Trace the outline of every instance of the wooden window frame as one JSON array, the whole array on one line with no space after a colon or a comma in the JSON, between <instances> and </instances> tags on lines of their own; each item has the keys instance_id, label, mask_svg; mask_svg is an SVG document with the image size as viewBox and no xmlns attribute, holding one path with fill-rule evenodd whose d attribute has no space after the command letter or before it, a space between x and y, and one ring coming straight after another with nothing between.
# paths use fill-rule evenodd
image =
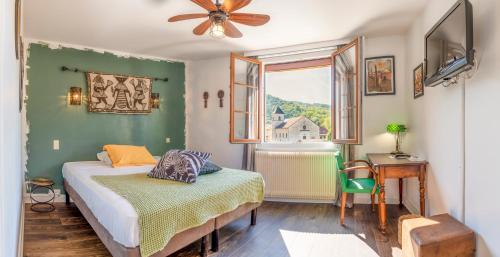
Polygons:
<instances>
[{"instance_id":1,"label":"wooden window frame","mask_svg":"<svg viewBox=\"0 0 500 257\"><path fill-rule=\"evenodd\" d=\"M331 56L329 57L322 57L311 59L295 61L266 64L264 70L264 78L266 73L282 72L299 70L319 68L325 67L332 66L332 60ZM264 98L264 105L266 107L265 86L263 91L264 95L263 100ZM272 144L274 141L267 141L263 142ZM331 107L331 118L332 120L333 107ZM322 143L326 143L331 141L320 142ZM285 138L289 138L287 134ZM292 144L297 144L295 143L289 143ZM265 117L262 118L265 119ZM264 112L265 114L265 109Z\"/></svg>"},{"instance_id":2,"label":"wooden window frame","mask_svg":"<svg viewBox=\"0 0 500 257\"><path fill-rule=\"evenodd\" d=\"M235 53L231 53L230 58L230 133L229 137L232 144L254 144L261 143L262 139L262 105L263 71L263 63L256 59L243 56ZM241 84L235 82L235 63L237 59L259 65L259 81L258 86L253 88L257 89L258 99L258 103L257 124L256 139L248 139L236 138L234 134L234 113L237 111L234 109L235 97L234 89L236 84L241 85Z\"/></svg>"},{"instance_id":3,"label":"wooden window frame","mask_svg":"<svg viewBox=\"0 0 500 257\"><path fill-rule=\"evenodd\" d=\"M320 58L308 60L304 60L288 62L279 63L271 64L266 64L265 67L265 73L272 72L279 72L296 70L316 68L324 67L333 65L332 64L331 59L331 57L328 57L324 58Z\"/></svg>"},{"instance_id":4,"label":"wooden window frame","mask_svg":"<svg viewBox=\"0 0 500 257\"><path fill-rule=\"evenodd\" d=\"M332 121L332 142L338 144L349 144L358 145L362 144L362 111L361 78L361 74L360 49L361 39L357 38L344 46L343 46L333 53L331 58L332 66ZM355 137L352 139L336 139L336 131L337 127L335 122L337 114L335 110L336 92L336 88L335 80L336 82L335 63L335 57L351 48L351 47L355 47L356 74L356 126Z\"/></svg>"}]
</instances>

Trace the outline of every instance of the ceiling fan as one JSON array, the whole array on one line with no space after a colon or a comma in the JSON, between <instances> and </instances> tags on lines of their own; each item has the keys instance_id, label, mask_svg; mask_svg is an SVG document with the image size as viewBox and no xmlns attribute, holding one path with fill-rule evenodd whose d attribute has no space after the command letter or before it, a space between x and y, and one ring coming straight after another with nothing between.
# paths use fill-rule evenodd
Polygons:
<instances>
[{"instance_id":1,"label":"ceiling fan","mask_svg":"<svg viewBox=\"0 0 500 257\"><path fill-rule=\"evenodd\" d=\"M226 36L233 38L239 38L243 36L241 32L236 27L232 22L235 22L251 26L260 26L265 24L270 20L270 16L261 14L241 13L232 13L248 5L253 0L224 0L222 4L217 0L215 4L210 0L190 0L208 11L208 14L201 13L189 14L184 14L171 17L168 21L170 22L174 22L191 19L203 18L207 17L208 19L193 29L193 33L196 35L203 35L210 28L210 35L217 38L222 38Z\"/></svg>"}]
</instances>

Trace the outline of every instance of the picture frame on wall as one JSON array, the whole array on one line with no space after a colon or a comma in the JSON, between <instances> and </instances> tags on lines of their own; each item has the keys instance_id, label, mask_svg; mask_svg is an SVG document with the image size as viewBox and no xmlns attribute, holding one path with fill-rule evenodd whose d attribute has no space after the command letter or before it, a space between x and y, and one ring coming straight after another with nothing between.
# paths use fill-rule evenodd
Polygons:
<instances>
[{"instance_id":1,"label":"picture frame on wall","mask_svg":"<svg viewBox=\"0 0 500 257\"><path fill-rule=\"evenodd\" d=\"M395 78L395 56L380 56L378 57L365 58L365 96L382 95L396 95Z\"/></svg>"},{"instance_id":2,"label":"picture frame on wall","mask_svg":"<svg viewBox=\"0 0 500 257\"><path fill-rule=\"evenodd\" d=\"M24 58L24 46L21 37L20 41L19 52L20 57L19 55L19 112L21 112L23 108L24 102L24 63L25 65Z\"/></svg>"},{"instance_id":3,"label":"picture frame on wall","mask_svg":"<svg viewBox=\"0 0 500 257\"><path fill-rule=\"evenodd\" d=\"M21 45L20 47L21 41L20 35L21 29L21 0L16 0L15 3L15 8L14 12L15 23L14 21L15 26L14 31L15 35L15 49L16 59L20 60L20 51Z\"/></svg>"},{"instance_id":4,"label":"picture frame on wall","mask_svg":"<svg viewBox=\"0 0 500 257\"><path fill-rule=\"evenodd\" d=\"M414 69L413 73L413 77L414 99L415 99L424 95L424 79L423 81L424 76L424 72L423 63L421 63Z\"/></svg>"}]
</instances>

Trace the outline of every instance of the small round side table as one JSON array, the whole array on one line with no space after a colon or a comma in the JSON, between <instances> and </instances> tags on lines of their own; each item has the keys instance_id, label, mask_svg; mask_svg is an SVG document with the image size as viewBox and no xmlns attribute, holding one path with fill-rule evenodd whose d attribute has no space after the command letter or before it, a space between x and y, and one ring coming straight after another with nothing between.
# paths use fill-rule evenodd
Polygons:
<instances>
[{"instance_id":1,"label":"small round side table","mask_svg":"<svg viewBox=\"0 0 500 257\"><path fill-rule=\"evenodd\" d=\"M55 210L54 202L55 198L55 194L53 186L55 184L52 180L45 178L36 178L31 181L31 190L30 194L31 206L31 210L37 212L51 212ZM35 199L36 192L42 192L48 190L49 199L44 201L39 200Z\"/></svg>"}]
</instances>

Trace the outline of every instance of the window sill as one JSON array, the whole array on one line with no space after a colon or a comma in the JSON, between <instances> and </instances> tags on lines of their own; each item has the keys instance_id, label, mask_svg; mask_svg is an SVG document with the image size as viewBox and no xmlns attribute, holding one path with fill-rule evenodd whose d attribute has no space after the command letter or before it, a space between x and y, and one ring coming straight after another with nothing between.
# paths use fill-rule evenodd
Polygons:
<instances>
[{"instance_id":1,"label":"window sill","mask_svg":"<svg viewBox=\"0 0 500 257\"><path fill-rule=\"evenodd\" d=\"M287 152L332 152L338 150L338 145L331 142L319 142L317 143L265 143L257 145L256 150L259 151L266 151Z\"/></svg>"}]
</instances>

